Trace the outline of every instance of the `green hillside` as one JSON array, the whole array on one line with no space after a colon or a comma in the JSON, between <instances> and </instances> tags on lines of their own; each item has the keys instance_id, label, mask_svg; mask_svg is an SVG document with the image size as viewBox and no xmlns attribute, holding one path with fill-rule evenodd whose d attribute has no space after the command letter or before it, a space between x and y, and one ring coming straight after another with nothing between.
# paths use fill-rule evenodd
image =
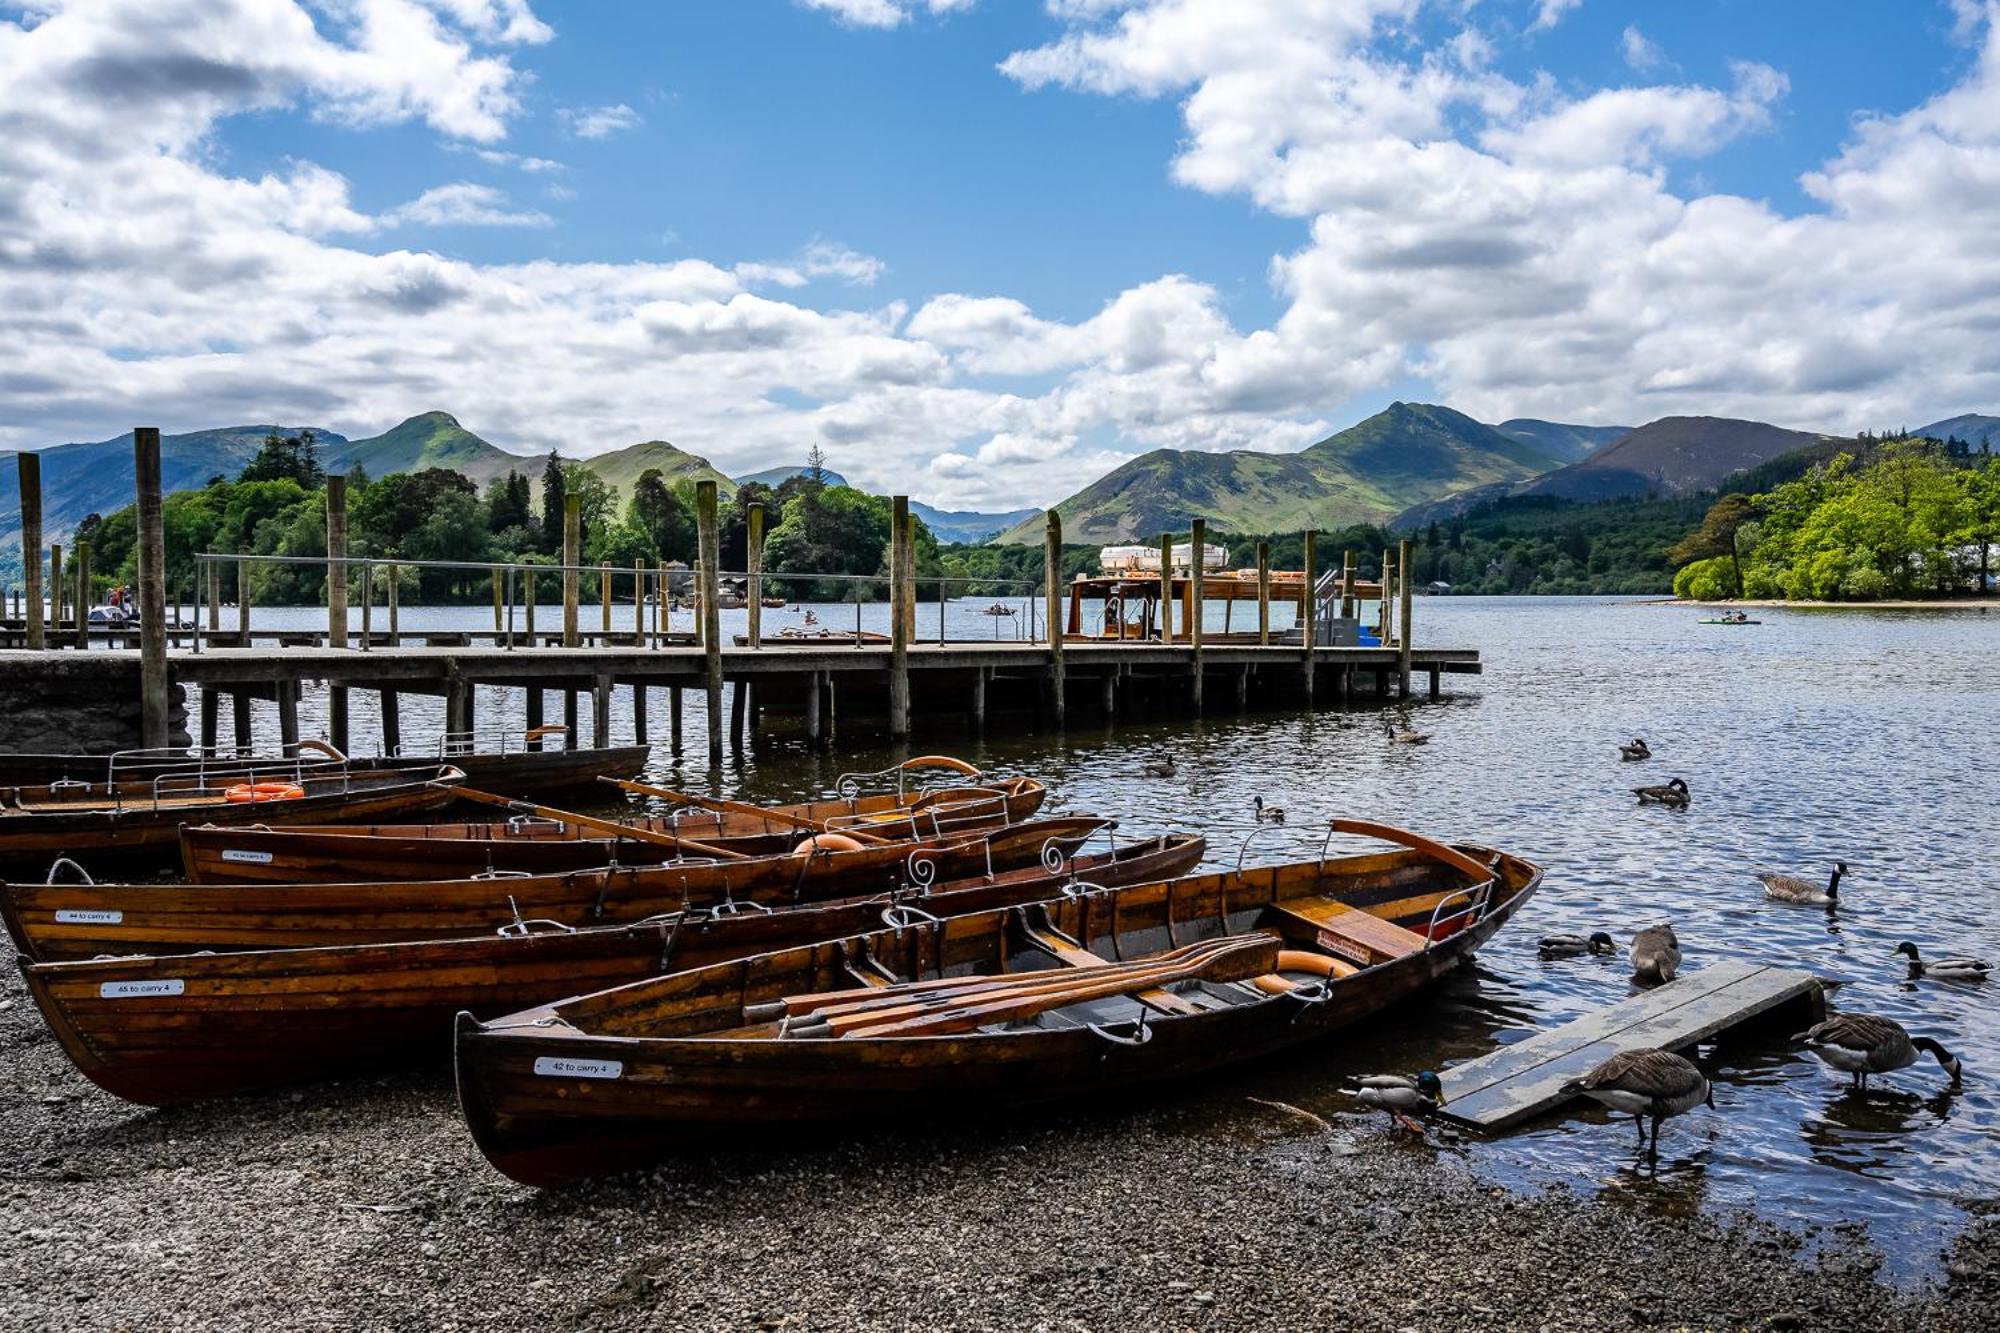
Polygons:
<instances>
[{"instance_id":1,"label":"green hillside","mask_svg":"<svg viewBox=\"0 0 2000 1333\"><path fill-rule=\"evenodd\" d=\"M1148 539L1160 532L1184 529L1190 516L1201 516L1217 530L1272 532L1382 522L1416 503L1472 487L1538 475L1563 464L1533 442L1511 437L1447 407L1399 403L1296 454L1157 450L1126 463L1058 505L1067 539L1083 542L1117 542ZM1039 514L1009 529L999 540L1022 543L1042 540Z\"/></svg>"},{"instance_id":2,"label":"green hillside","mask_svg":"<svg viewBox=\"0 0 2000 1333\"><path fill-rule=\"evenodd\" d=\"M480 485L513 469L532 476L540 467L537 459L506 452L463 428L453 416L441 411L433 411L409 418L384 433L326 449L323 460L329 471L346 471L359 464L371 478L435 468L456 470Z\"/></svg>"},{"instance_id":3,"label":"green hillside","mask_svg":"<svg viewBox=\"0 0 2000 1333\"><path fill-rule=\"evenodd\" d=\"M712 466L706 459L688 453L665 441L654 440L640 443L609 453L582 460L583 465L618 490L621 501L629 499L639 476L648 469L658 468L668 484L684 479L692 481L707 479L717 482L719 495L725 498L735 493L736 483Z\"/></svg>"}]
</instances>

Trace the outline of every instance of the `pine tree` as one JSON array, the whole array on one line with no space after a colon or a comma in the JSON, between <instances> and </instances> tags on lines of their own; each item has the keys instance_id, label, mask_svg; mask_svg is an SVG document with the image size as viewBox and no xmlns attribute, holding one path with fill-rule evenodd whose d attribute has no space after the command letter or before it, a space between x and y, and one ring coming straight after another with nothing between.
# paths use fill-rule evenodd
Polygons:
<instances>
[{"instance_id":1,"label":"pine tree","mask_svg":"<svg viewBox=\"0 0 2000 1333\"><path fill-rule=\"evenodd\" d=\"M541 544L544 551L551 553L560 552L563 536L566 487L562 464L556 452L552 448L545 461L541 510Z\"/></svg>"}]
</instances>

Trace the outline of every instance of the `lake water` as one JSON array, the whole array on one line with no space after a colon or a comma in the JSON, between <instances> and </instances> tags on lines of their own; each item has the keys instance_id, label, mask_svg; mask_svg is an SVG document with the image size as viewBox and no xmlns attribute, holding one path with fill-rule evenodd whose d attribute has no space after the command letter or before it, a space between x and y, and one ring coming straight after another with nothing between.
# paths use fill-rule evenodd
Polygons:
<instances>
[{"instance_id":1,"label":"lake water","mask_svg":"<svg viewBox=\"0 0 2000 1333\"><path fill-rule=\"evenodd\" d=\"M1892 947L1909 938L1930 954L2000 955L2000 856L1989 833L1999 789L1991 754L2000 719L2000 615L1761 610L1759 627L1702 626L1688 609L1598 598L1420 600L1417 641L1484 650L1485 676L1447 679L1450 698L1387 709L1434 735L1427 747L1389 746L1372 724L1383 705L1362 701L1349 713L1233 715L1072 726L1067 735L920 735L918 745L1045 777L1062 809L1118 814L1131 834L1178 826L1208 832L1215 865L1235 862L1256 794L1289 811L1286 829L1259 833L1251 857L1310 855L1326 816L1349 813L1505 847L1546 867L1543 892L1439 1000L1229 1084L1334 1117L1354 1110L1336 1090L1351 1072L1443 1067L1631 994L1622 948L1636 927L1673 921L1690 970L1727 957L1786 964L1844 980L1837 1007L1889 1016L1961 1054L1968 1074L1955 1092L1932 1061L1884 1077L1865 1096L1781 1040L1732 1042L1715 1061L1716 1105L1668 1123L1657 1174L1635 1168L1632 1127L1586 1112L1463 1149L1474 1163L1513 1186L1561 1183L1663 1209L1748 1209L1799 1227L1864 1222L1900 1276L1925 1272L1970 1207L2000 1199L2000 984L1909 983ZM655 777L771 801L822 789L841 771L877 768L898 757L876 737L846 738L825 756L782 734L711 774L702 755L700 709L688 708L684 757L655 749ZM1851 866L1838 913L1765 902L1753 872L1770 867L1823 878L1836 858ZM1541 933L1603 928L1620 940L1620 958L1542 963L1534 947ZM1683 776L1694 792L1688 812L1636 807L1629 787ZM952 634L993 634L983 599L948 608ZM405 624L491 625L489 609L405 613ZM519 696L482 691L482 726L518 718ZM405 736L435 725L436 700L405 702ZM1637 734L1652 743L1651 763L1621 764L1615 745ZM1176 754L1181 776L1165 782L1140 776L1144 760ZM371 695L354 695L354 736L371 735ZM626 694L616 698L615 737L630 734ZM828 624L853 624L848 608L820 608Z\"/></svg>"}]
</instances>

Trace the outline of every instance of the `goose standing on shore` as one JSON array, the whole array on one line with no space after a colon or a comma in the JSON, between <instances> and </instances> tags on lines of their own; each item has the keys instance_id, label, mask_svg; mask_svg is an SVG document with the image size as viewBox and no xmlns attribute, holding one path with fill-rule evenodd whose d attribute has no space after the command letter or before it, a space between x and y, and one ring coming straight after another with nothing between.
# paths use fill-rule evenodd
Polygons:
<instances>
[{"instance_id":1,"label":"goose standing on shore","mask_svg":"<svg viewBox=\"0 0 2000 1333\"><path fill-rule=\"evenodd\" d=\"M1616 950L1615 942L1607 932L1598 931L1586 936L1575 934L1553 934L1542 937L1538 943L1539 956L1545 960L1590 955L1613 955Z\"/></svg>"},{"instance_id":2,"label":"goose standing on shore","mask_svg":"<svg viewBox=\"0 0 2000 1333\"><path fill-rule=\"evenodd\" d=\"M1909 941L1903 941L1892 952L1907 957L1910 979L1930 978L1942 980L1965 981L1984 981L1992 969L1989 963L1983 960L1961 956L1927 961L1921 958L1917 945Z\"/></svg>"},{"instance_id":3,"label":"goose standing on shore","mask_svg":"<svg viewBox=\"0 0 2000 1333\"><path fill-rule=\"evenodd\" d=\"M1642 738L1635 737L1629 744L1624 744L1619 747L1621 759L1626 762L1647 760L1651 758L1651 752L1646 741Z\"/></svg>"},{"instance_id":4,"label":"goose standing on shore","mask_svg":"<svg viewBox=\"0 0 2000 1333\"><path fill-rule=\"evenodd\" d=\"M1643 983L1666 983L1675 978L1682 959L1677 938L1669 922L1640 930L1635 934L1629 952L1635 979Z\"/></svg>"},{"instance_id":5,"label":"goose standing on shore","mask_svg":"<svg viewBox=\"0 0 2000 1333\"><path fill-rule=\"evenodd\" d=\"M1840 881L1849 871L1845 861L1837 861L1824 888L1812 881L1795 876L1772 872L1760 872L1757 877L1764 887L1766 898L1775 901L1803 905L1837 906Z\"/></svg>"},{"instance_id":6,"label":"goose standing on shore","mask_svg":"<svg viewBox=\"0 0 2000 1333\"><path fill-rule=\"evenodd\" d=\"M1901 1025L1887 1018L1860 1014L1840 1014L1792 1037L1792 1041L1803 1044L1828 1066L1851 1075L1854 1089L1866 1090L1868 1076L1914 1065L1920 1051L1930 1053L1947 1072L1954 1087L1962 1083L1962 1061L1929 1036L1912 1038Z\"/></svg>"},{"instance_id":7,"label":"goose standing on shore","mask_svg":"<svg viewBox=\"0 0 2000 1333\"><path fill-rule=\"evenodd\" d=\"M1640 804L1659 804L1669 808L1686 809L1690 802L1690 793L1687 782L1677 776L1664 785L1643 786L1632 789Z\"/></svg>"},{"instance_id":8,"label":"goose standing on shore","mask_svg":"<svg viewBox=\"0 0 2000 1333\"><path fill-rule=\"evenodd\" d=\"M1411 1118L1411 1112L1426 1115L1435 1112L1445 1101L1441 1080L1435 1072L1422 1071L1415 1078L1399 1075L1376 1075L1359 1078L1357 1087L1342 1090L1363 1104L1385 1110L1389 1114L1392 1124L1398 1123L1420 1134L1423 1127Z\"/></svg>"},{"instance_id":9,"label":"goose standing on shore","mask_svg":"<svg viewBox=\"0 0 2000 1333\"><path fill-rule=\"evenodd\" d=\"M1661 1049L1645 1048L1620 1052L1601 1063L1582 1078L1566 1084L1562 1090L1566 1095L1586 1095L1616 1112L1634 1116L1641 1148L1649 1148L1649 1160L1657 1162L1657 1141L1660 1122L1703 1104L1713 1107L1711 1084L1696 1065L1682 1056ZM1644 1121L1652 1119L1653 1131L1649 1146Z\"/></svg>"}]
</instances>

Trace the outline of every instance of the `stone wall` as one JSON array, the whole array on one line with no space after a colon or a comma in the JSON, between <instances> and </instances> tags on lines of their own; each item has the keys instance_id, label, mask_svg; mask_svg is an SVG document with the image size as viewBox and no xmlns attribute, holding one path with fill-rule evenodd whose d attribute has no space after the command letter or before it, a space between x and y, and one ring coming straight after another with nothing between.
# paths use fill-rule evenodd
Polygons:
<instances>
[{"instance_id":1,"label":"stone wall","mask_svg":"<svg viewBox=\"0 0 2000 1333\"><path fill-rule=\"evenodd\" d=\"M137 660L85 653L50 653L0 654L0 753L106 754L141 746L141 711ZM189 745L185 688L176 683L169 686L169 743L178 746Z\"/></svg>"}]
</instances>

